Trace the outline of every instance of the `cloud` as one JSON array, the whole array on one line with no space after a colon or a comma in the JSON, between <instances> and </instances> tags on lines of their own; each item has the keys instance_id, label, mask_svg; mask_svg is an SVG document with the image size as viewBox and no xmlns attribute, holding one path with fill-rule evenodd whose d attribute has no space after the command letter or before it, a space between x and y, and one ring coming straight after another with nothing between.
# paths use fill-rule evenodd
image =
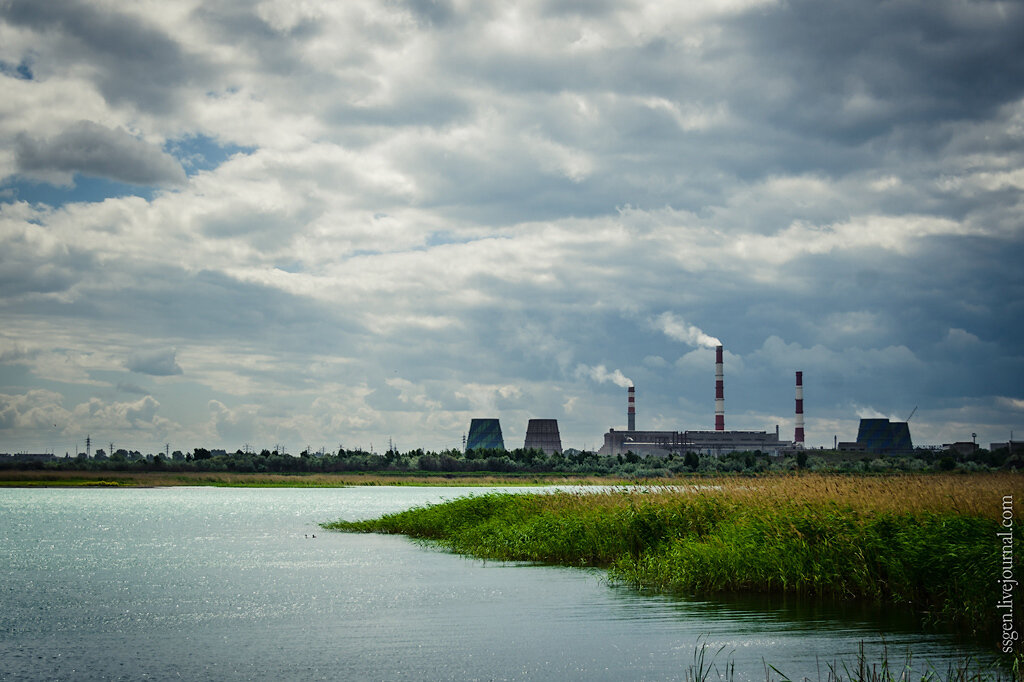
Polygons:
<instances>
[{"instance_id":1,"label":"cloud","mask_svg":"<svg viewBox=\"0 0 1024 682\"><path fill-rule=\"evenodd\" d=\"M44 7L30 0L8 0L0 6L0 17L11 25L28 29L37 36L37 44L65 64L87 64L92 66L84 71L110 102L117 104L128 103L150 112L176 110L179 104L175 91L191 82L204 79L212 70L206 60L189 52L163 28L123 8L114 10L100 5L74 0L57 0Z\"/></svg>"},{"instance_id":2,"label":"cloud","mask_svg":"<svg viewBox=\"0 0 1024 682\"><path fill-rule=\"evenodd\" d=\"M411 406L432 410L439 409L442 407L441 403L428 397L424 388L416 385L412 382L399 377L395 377L386 380L385 383L389 386L399 391L399 400Z\"/></svg>"},{"instance_id":3,"label":"cloud","mask_svg":"<svg viewBox=\"0 0 1024 682\"><path fill-rule=\"evenodd\" d=\"M514 404L523 394L522 389L515 385L506 384L502 385L469 383L455 391L455 397L468 403L469 409L473 414L488 415L498 414L499 409L506 409Z\"/></svg>"},{"instance_id":4,"label":"cloud","mask_svg":"<svg viewBox=\"0 0 1024 682\"><path fill-rule=\"evenodd\" d=\"M135 384L127 382L119 382L116 387L118 391L142 395L148 395L149 391Z\"/></svg>"},{"instance_id":5,"label":"cloud","mask_svg":"<svg viewBox=\"0 0 1024 682\"><path fill-rule=\"evenodd\" d=\"M20 173L48 178L63 177L68 183L73 173L106 178L137 185L181 185L185 180L185 172L175 159L158 148L135 137L122 129L114 130L89 121L78 121L53 137L40 140L21 133L16 139L15 160Z\"/></svg>"},{"instance_id":6,"label":"cloud","mask_svg":"<svg viewBox=\"0 0 1024 682\"><path fill-rule=\"evenodd\" d=\"M183 370L176 361L176 349L171 348L146 351L139 351L132 354L125 362L125 367L133 372L155 376L170 376L183 374Z\"/></svg>"},{"instance_id":7,"label":"cloud","mask_svg":"<svg viewBox=\"0 0 1024 682\"><path fill-rule=\"evenodd\" d=\"M1001 396L996 400L1002 405L1014 410L1020 411L1024 411L1024 399Z\"/></svg>"},{"instance_id":8,"label":"cloud","mask_svg":"<svg viewBox=\"0 0 1024 682\"><path fill-rule=\"evenodd\" d=\"M62 407L63 397L60 393L42 389L32 389L23 394L0 394L0 430L37 429L52 433L51 429L63 429L68 425L69 412Z\"/></svg>"},{"instance_id":9,"label":"cloud","mask_svg":"<svg viewBox=\"0 0 1024 682\"><path fill-rule=\"evenodd\" d=\"M147 395L134 402L106 402L99 398L92 398L75 406L71 412L71 417L78 426L91 429L108 428L124 434L133 430L143 430L159 437L175 425L157 414L161 404L151 396Z\"/></svg>"},{"instance_id":10,"label":"cloud","mask_svg":"<svg viewBox=\"0 0 1024 682\"><path fill-rule=\"evenodd\" d=\"M640 381L651 421L681 428L710 421L711 333L727 341L730 423L762 428L771 414L791 414L793 369L806 371L808 423L855 429L854 404L905 413L920 402L919 424L989 422L1000 439L1018 417L996 397L1022 398L1024 317L1020 193L1024 151L1024 88L1019 58L1023 8L1010 4L809 2L629 3L562 1L518 5L418 1L140 3L0 0L0 179L0 394L55 390L67 406L132 384L128 370L181 379L160 384L160 416L182 428L166 435L193 446L208 438L232 449L261 438L268 447L395 441L423 447L456 445L472 410L523 424L528 417L559 416L565 444L592 442L622 413L616 386ZM75 430L109 417L112 431L130 429L119 410L99 410ZM6 434L26 445L47 432L23 420ZM224 406L197 418L192 405Z\"/></svg>"}]
</instances>

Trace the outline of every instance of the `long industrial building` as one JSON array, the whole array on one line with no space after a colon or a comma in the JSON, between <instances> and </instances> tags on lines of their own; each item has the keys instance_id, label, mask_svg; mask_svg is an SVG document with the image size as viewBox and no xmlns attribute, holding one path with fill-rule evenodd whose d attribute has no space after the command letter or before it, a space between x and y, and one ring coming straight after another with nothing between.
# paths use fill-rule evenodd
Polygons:
<instances>
[{"instance_id":1,"label":"long industrial building","mask_svg":"<svg viewBox=\"0 0 1024 682\"><path fill-rule=\"evenodd\" d=\"M691 452L707 454L723 454L735 451L751 451L758 450L764 453L776 453L781 450L802 447L804 442L803 393L802 372L796 372L796 412L794 441L780 441L778 425L774 432L764 431L725 431L723 346L719 345L716 349L715 378L715 431L690 430L678 431L645 431L636 429L635 387L631 386L627 389L627 430L610 429L604 436L604 443L598 453L602 455L617 455L629 452L644 456Z\"/></svg>"},{"instance_id":2,"label":"long industrial building","mask_svg":"<svg viewBox=\"0 0 1024 682\"><path fill-rule=\"evenodd\" d=\"M602 455L615 455L630 452L639 455L666 455L670 453L696 452L702 454L723 454L735 451L751 451L758 450L764 453L775 453L782 449L794 447L792 442L779 440L779 432L753 431L619 431L611 429L604 435L604 444L598 452Z\"/></svg>"}]
</instances>

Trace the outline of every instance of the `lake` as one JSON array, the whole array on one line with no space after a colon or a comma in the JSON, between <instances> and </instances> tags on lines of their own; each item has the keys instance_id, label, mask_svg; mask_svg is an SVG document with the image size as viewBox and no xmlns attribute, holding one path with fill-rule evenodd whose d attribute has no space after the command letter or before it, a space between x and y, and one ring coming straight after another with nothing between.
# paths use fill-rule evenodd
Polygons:
<instances>
[{"instance_id":1,"label":"lake","mask_svg":"<svg viewBox=\"0 0 1024 682\"><path fill-rule=\"evenodd\" d=\"M0 679L375 680L684 679L699 646L706 643L720 673L733 661L737 679L764 680L766 663L793 678L826 679L829 662L854 666L861 643L872 656L887 646L891 663L902 664L909 649L917 666L926 662L940 671L962 654L993 661L994 653L939 634L918 633L912 622L869 608L758 598L699 600L650 595L607 582L602 571L479 561L428 548L400 536L358 535L322 531L319 522L370 517L444 499L486 492L479 488L368 487L335 489L174 488L144 489L0 489Z\"/></svg>"}]
</instances>

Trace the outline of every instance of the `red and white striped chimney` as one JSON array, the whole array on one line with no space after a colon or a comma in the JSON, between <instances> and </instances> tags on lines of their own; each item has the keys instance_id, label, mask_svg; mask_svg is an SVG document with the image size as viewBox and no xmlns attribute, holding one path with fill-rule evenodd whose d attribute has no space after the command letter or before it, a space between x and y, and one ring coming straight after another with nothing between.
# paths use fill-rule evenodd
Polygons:
<instances>
[{"instance_id":1,"label":"red and white striped chimney","mask_svg":"<svg viewBox=\"0 0 1024 682\"><path fill-rule=\"evenodd\" d=\"M715 414L715 431L724 431L724 374L723 351L723 346L719 345L716 348L716 363L715 367L716 387Z\"/></svg>"},{"instance_id":2,"label":"red and white striped chimney","mask_svg":"<svg viewBox=\"0 0 1024 682\"><path fill-rule=\"evenodd\" d=\"M634 386L628 386L628 399L627 422L628 424L627 431L635 431L635 390Z\"/></svg>"},{"instance_id":3,"label":"red and white striped chimney","mask_svg":"<svg viewBox=\"0 0 1024 682\"><path fill-rule=\"evenodd\" d=\"M804 433L803 387L802 376L802 371L796 371L795 376L796 381L795 392L795 429L794 442L798 445L803 445L805 440Z\"/></svg>"}]
</instances>

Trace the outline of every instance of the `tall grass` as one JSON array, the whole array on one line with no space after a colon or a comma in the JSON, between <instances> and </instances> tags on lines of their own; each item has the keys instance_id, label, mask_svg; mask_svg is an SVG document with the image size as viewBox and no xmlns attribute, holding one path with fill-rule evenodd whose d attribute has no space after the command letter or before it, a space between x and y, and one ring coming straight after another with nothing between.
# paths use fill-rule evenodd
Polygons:
<instances>
[{"instance_id":1,"label":"tall grass","mask_svg":"<svg viewBox=\"0 0 1024 682\"><path fill-rule=\"evenodd\" d=\"M704 593L744 591L793 593L863 599L914 610L926 619L978 632L997 625L992 610L996 602L1000 555L996 534L1002 496L1011 494L1024 503L1024 477L1013 474L967 476L902 476L879 478L829 476L704 480L699 485L665 488L623 488L605 491L543 494L490 494L422 507L368 521L325 524L329 529L397 533L433 540L454 551L489 559L516 560L608 568L612 577L635 586L673 592ZM1024 540L1020 523L1015 524L1016 541Z\"/></svg>"}]
</instances>

